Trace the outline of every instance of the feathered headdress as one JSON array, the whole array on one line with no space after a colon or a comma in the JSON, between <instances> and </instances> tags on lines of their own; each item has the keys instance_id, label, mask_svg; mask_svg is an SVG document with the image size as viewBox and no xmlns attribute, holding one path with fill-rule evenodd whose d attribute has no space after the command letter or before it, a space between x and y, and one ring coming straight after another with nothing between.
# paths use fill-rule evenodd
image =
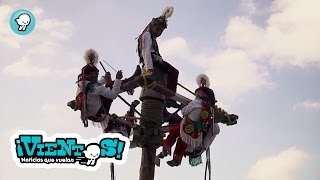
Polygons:
<instances>
[{"instance_id":1,"label":"feathered headdress","mask_svg":"<svg viewBox=\"0 0 320 180\"><path fill-rule=\"evenodd\" d=\"M216 101L215 96L213 90L209 88L210 84L209 77L205 74L199 74L196 79L197 85L198 83L199 88L198 88L194 91L196 92L200 90L202 90L206 95L207 93L207 95L209 99L208 99L211 104L214 105Z\"/></svg>"},{"instance_id":2,"label":"feathered headdress","mask_svg":"<svg viewBox=\"0 0 320 180\"><path fill-rule=\"evenodd\" d=\"M89 49L87 50L86 51L84 57L84 58L88 65L89 64L94 64L94 65L98 63L98 60L99 56L97 52L93 49Z\"/></svg>"},{"instance_id":3,"label":"feathered headdress","mask_svg":"<svg viewBox=\"0 0 320 180\"><path fill-rule=\"evenodd\" d=\"M205 74L199 74L197 77L196 81L199 87L209 87L210 85L209 77Z\"/></svg>"},{"instance_id":4,"label":"feathered headdress","mask_svg":"<svg viewBox=\"0 0 320 180\"><path fill-rule=\"evenodd\" d=\"M172 16L173 12L174 12L174 8L171 6L169 6L165 8L160 16L156 18L153 18L152 22L150 23L155 24L160 24L164 26L165 27L167 27L167 19Z\"/></svg>"},{"instance_id":5,"label":"feathered headdress","mask_svg":"<svg viewBox=\"0 0 320 180\"><path fill-rule=\"evenodd\" d=\"M169 7L166 7L163 11L161 16L165 18L166 19L167 19L172 16L173 12L174 12L174 8L171 6L167 6Z\"/></svg>"}]
</instances>

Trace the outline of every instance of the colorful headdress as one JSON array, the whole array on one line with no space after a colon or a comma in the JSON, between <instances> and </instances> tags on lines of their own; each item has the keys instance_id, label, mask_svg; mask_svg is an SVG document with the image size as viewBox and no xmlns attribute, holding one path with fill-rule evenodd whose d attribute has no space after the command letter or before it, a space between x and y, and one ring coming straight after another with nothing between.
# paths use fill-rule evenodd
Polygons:
<instances>
[{"instance_id":1,"label":"colorful headdress","mask_svg":"<svg viewBox=\"0 0 320 180\"><path fill-rule=\"evenodd\" d=\"M215 96L213 90L209 88L210 84L209 78L208 76L204 74L200 74L199 76L198 74L196 81L199 87L194 91L196 92L200 90L202 90L209 98L210 103L213 105L214 105L216 101Z\"/></svg>"}]
</instances>

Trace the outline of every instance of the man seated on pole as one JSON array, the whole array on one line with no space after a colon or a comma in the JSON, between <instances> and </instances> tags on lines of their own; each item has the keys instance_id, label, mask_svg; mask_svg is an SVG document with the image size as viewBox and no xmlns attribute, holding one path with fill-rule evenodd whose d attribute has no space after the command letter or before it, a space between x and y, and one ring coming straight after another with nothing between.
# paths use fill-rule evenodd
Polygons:
<instances>
[{"instance_id":1,"label":"man seated on pole","mask_svg":"<svg viewBox=\"0 0 320 180\"><path fill-rule=\"evenodd\" d=\"M179 71L170 64L162 59L156 39L161 36L163 32L167 27L167 19L172 15L173 11L173 7L167 7L164 11L161 16L152 19L152 20L144 30L138 39L138 52L140 60L144 69L146 73L151 75L154 71L154 67L157 67L161 71L167 74L167 88L175 92L176 92L178 80ZM181 106L175 101L167 97L165 103L167 107L173 107L177 108Z\"/></svg>"}]
</instances>

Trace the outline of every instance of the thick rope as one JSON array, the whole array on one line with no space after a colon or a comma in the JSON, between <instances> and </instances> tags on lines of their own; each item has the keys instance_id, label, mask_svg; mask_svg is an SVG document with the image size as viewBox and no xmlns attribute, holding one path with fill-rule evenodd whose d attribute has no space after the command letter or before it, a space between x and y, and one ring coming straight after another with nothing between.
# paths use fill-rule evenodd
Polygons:
<instances>
[{"instance_id":1,"label":"thick rope","mask_svg":"<svg viewBox=\"0 0 320 180\"><path fill-rule=\"evenodd\" d=\"M143 88L154 89L157 83L156 81L152 81L151 83L148 82L147 77L148 76L152 75L150 74L152 73L147 72L142 74L143 84L141 84L139 85Z\"/></svg>"},{"instance_id":2,"label":"thick rope","mask_svg":"<svg viewBox=\"0 0 320 180\"><path fill-rule=\"evenodd\" d=\"M156 81L153 81L153 82L145 86L145 88L154 89L157 84Z\"/></svg>"},{"instance_id":3,"label":"thick rope","mask_svg":"<svg viewBox=\"0 0 320 180\"><path fill-rule=\"evenodd\" d=\"M149 145L154 148L158 148L156 146L161 144L158 139L162 139L161 129L163 118L163 110L164 106L162 102L157 100L150 99L146 99L142 101L141 113L143 118L141 119L140 124L143 130L143 134L140 143L141 146Z\"/></svg>"},{"instance_id":4,"label":"thick rope","mask_svg":"<svg viewBox=\"0 0 320 180\"><path fill-rule=\"evenodd\" d=\"M164 106L162 102L158 100L148 99L144 99L146 100L143 100L141 109L142 117L143 117L141 120L141 125L145 126L149 128L160 128L162 124L163 118L163 110Z\"/></svg>"}]
</instances>

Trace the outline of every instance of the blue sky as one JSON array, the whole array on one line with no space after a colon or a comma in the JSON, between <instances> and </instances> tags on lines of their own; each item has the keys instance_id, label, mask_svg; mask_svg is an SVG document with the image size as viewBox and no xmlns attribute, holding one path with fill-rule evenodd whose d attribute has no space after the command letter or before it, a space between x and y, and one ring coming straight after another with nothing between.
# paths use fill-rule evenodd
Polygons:
<instances>
[{"instance_id":1,"label":"blue sky","mask_svg":"<svg viewBox=\"0 0 320 180\"><path fill-rule=\"evenodd\" d=\"M19 2L5 0L0 2L0 53L1 111L3 123L0 128L1 157L5 163L0 163L0 180L13 179L65 179L72 177L79 179L107 179L110 175L107 163L95 172L65 169L21 169L17 167L11 157L9 138L17 129L36 129L45 130L48 134L72 132L80 134L84 138L95 137L101 133L100 129L92 127L84 129L79 119L80 114L72 111L65 104L74 97L76 89L75 79L84 63L82 56L87 48L97 49L101 59L106 60L117 69L122 69L126 78L131 75L138 61L135 39L154 16L159 16L165 6L170 5L174 6L175 12L168 22L169 26L159 39L160 50L164 58L180 70L179 82L192 89L196 88L195 78L200 73L208 74L220 106L240 116L239 122L236 126L228 127L221 125L221 132L213 143L211 152L213 179L228 180L238 179L245 180L263 180L267 179L284 180L320 180L318 168L320 164L320 148L318 128L320 124L320 35L320 14L317 8L320 4L317 0L293 0L259 1L255 0L175 1L76 1L42 1L34 0ZM177 168L169 168L164 159L161 168L156 169L156 179L172 179L176 177L187 179L201 179L204 174L204 165L193 168L188 165L187 159ZM31 10L35 14L37 21L34 31L26 36L18 36L11 31L9 24L10 15L15 11L22 8ZM122 166L116 166L116 179L138 179L141 152L138 148L129 152L127 163ZM128 109L122 101L116 100L113 104L111 111L122 115ZM133 97L122 94L130 101L138 98L139 89ZM179 93L192 98L186 91L178 89Z\"/></svg>"}]
</instances>

